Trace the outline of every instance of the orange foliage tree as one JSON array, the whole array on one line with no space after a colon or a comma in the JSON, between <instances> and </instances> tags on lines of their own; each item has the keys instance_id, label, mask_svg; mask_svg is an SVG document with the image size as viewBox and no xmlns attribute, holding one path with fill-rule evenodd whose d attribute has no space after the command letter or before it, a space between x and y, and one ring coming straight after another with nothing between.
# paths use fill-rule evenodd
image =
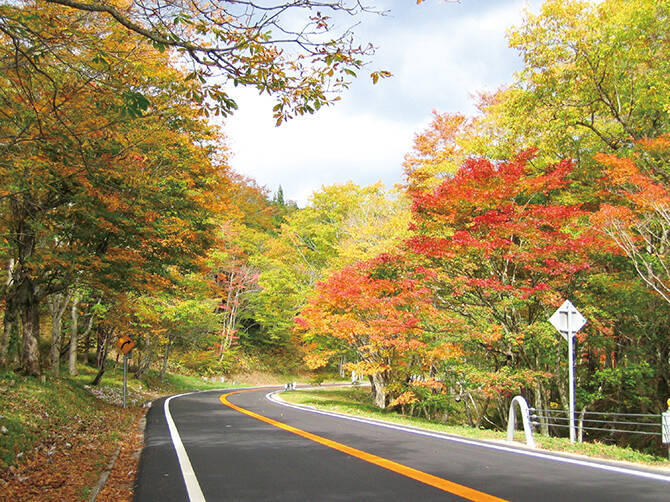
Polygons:
<instances>
[{"instance_id":1,"label":"orange foliage tree","mask_svg":"<svg viewBox=\"0 0 670 502\"><path fill-rule=\"evenodd\" d=\"M312 369L324 366L334 357L346 354L351 361L346 368L362 375L367 375L372 383L377 406L384 409L389 403L400 404L411 402L411 395L407 394L406 386L412 381L413 375L426 375L431 362L439 351L429 328L430 318L434 313L431 291L422 286L424 271L407 266L404 257L384 254L374 259L343 268L318 284L314 295L296 320L296 329L307 351L305 360ZM444 355L449 352L448 347L442 347Z\"/></svg>"},{"instance_id":2,"label":"orange foliage tree","mask_svg":"<svg viewBox=\"0 0 670 502\"><path fill-rule=\"evenodd\" d=\"M407 182L407 189L410 193L427 190L439 184L445 175L455 172L467 153L461 144L463 138L473 128L473 120L461 114L439 113L433 110L433 120L428 128L420 134L415 135L413 151L406 155L404 163L404 172Z\"/></svg>"},{"instance_id":3,"label":"orange foliage tree","mask_svg":"<svg viewBox=\"0 0 670 502\"><path fill-rule=\"evenodd\" d=\"M596 160L606 167L602 181L607 202L602 204L598 212L592 216L592 221L615 242L618 247L626 254L647 286L660 295L666 302L670 303L670 190L667 183L670 176L668 168L668 157L670 153L670 135L664 135L657 138L638 142L639 150L636 156L632 158L600 153L595 156Z\"/></svg>"}]
</instances>

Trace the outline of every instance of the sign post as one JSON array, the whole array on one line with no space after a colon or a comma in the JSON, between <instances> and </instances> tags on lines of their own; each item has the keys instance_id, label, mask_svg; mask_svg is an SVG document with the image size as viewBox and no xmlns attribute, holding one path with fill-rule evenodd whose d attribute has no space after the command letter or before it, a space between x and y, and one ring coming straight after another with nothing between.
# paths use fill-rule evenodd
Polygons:
<instances>
[{"instance_id":1,"label":"sign post","mask_svg":"<svg viewBox=\"0 0 670 502\"><path fill-rule=\"evenodd\" d=\"M574 334L580 330L587 321L570 301L566 300L554 313L549 320L554 327L558 330L568 343L569 392L569 431L571 444L575 442L575 405L574 360L574 349L573 344Z\"/></svg>"},{"instance_id":2,"label":"sign post","mask_svg":"<svg viewBox=\"0 0 670 502\"><path fill-rule=\"evenodd\" d=\"M668 410L661 414L662 422L662 443L668 446L668 455L670 459L670 399L667 399Z\"/></svg>"},{"instance_id":3,"label":"sign post","mask_svg":"<svg viewBox=\"0 0 670 502\"><path fill-rule=\"evenodd\" d=\"M116 344L118 349L122 352L124 356L123 375L123 408L126 408L127 400L127 366L128 356L131 351L134 347L135 343L130 337L126 335L121 335L118 340Z\"/></svg>"},{"instance_id":4,"label":"sign post","mask_svg":"<svg viewBox=\"0 0 670 502\"><path fill-rule=\"evenodd\" d=\"M127 400L127 363L128 355L124 353L123 360L124 361L123 368L123 406L124 410L126 408Z\"/></svg>"}]
</instances>

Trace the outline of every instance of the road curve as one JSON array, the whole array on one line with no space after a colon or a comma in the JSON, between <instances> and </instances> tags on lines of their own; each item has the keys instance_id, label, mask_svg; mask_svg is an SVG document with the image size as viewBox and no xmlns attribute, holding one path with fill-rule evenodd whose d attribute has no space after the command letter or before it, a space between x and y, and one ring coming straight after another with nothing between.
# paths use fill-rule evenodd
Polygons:
<instances>
[{"instance_id":1,"label":"road curve","mask_svg":"<svg viewBox=\"0 0 670 502\"><path fill-rule=\"evenodd\" d=\"M429 501L433 500L590 501L665 501L670 499L670 477L652 471L608 470L608 463L581 462L577 465L546 456L529 456L525 450L498 446L482 441L455 441L444 435L424 436L401 430L291 408L269 401L266 397L270 389L248 391L207 391L170 398L167 408L164 399L154 402L148 414L144 448L136 481L135 498L137 502L203 501ZM169 421L174 424L171 435Z\"/></svg>"}]
</instances>

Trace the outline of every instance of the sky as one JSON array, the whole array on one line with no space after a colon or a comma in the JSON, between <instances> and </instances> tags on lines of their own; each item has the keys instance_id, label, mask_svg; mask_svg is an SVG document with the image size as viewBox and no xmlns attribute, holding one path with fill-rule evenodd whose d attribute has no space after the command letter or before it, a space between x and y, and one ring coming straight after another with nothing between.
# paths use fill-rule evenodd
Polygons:
<instances>
[{"instance_id":1,"label":"sky","mask_svg":"<svg viewBox=\"0 0 670 502\"><path fill-rule=\"evenodd\" d=\"M508 47L505 35L507 28L522 22L524 7L537 11L540 0L462 0L458 3L441 0L427 0L418 6L411 0L376 0L374 6L391 12L386 16L366 16L355 31L359 39L372 42L378 48L369 69L388 69L394 76L373 85L366 72L361 72L336 105L320 109L315 115L298 117L276 128L272 114L273 98L258 95L257 90L236 88L231 95L240 106L233 116L226 119L224 129L230 150L230 165L236 171L255 180L273 193L281 186L285 197L304 207L312 193L325 185L350 181L364 186L382 180L388 187L402 181L402 163L405 155L411 151L414 136L430 125L433 111L470 114L474 112L473 94L480 91L492 91L514 80L514 72L521 68L521 61L516 51Z\"/></svg>"}]
</instances>

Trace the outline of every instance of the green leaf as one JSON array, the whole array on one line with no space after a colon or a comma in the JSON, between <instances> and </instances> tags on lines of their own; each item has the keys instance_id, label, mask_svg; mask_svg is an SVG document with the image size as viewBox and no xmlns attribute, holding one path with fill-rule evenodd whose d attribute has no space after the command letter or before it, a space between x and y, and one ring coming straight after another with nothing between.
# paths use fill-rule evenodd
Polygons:
<instances>
[{"instance_id":1,"label":"green leaf","mask_svg":"<svg viewBox=\"0 0 670 502\"><path fill-rule=\"evenodd\" d=\"M156 41L152 41L152 46L160 52L164 52L167 48L168 47L164 44Z\"/></svg>"}]
</instances>

